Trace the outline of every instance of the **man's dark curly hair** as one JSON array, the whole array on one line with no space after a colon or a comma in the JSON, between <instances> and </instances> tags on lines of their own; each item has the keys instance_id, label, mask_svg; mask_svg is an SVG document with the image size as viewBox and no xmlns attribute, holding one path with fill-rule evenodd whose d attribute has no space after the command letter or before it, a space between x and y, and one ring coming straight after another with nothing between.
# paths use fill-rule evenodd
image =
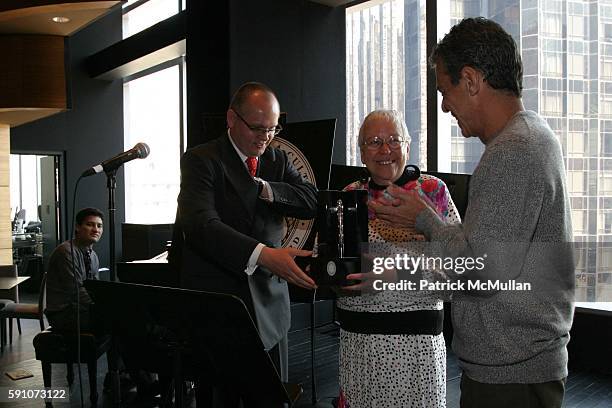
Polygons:
<instances>
[{"instance_id":1,"label":"man's dark curly hair","mask_svg":"<svg viewBox=\"0 0 612 408\"><path fill-rule=\"evenodd\" d=\"M506 91L520 98L522 91L523 68L521 58L514 39L496 22L480 17L464 19L458 24L451 28L450 32L434 47L429 60L431 67L441 63L446 69L452 84L457 85L459 81L461 69L467 66L474 68L482 73L485 81L494 89Z\"/></svg>"}]
</instances>

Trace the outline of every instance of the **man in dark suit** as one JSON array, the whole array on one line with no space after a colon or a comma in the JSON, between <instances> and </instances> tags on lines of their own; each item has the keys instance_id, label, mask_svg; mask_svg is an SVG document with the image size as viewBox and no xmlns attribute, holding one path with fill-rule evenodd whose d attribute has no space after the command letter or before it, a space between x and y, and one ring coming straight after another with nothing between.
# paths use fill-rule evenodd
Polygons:
<instances>
[{"instance_id":1,"label":"man in dark suit","mask_svg":"<svg viewBox=\"0 0 612 408\"><path fill-rule=\"evenodd\" d=\"M302 179L283 151L269 147L269 143L281 128L278 124L280 109L276 96L267 86L259 83L248 83L241 86L233 97L227 113L228 134L187 151L181 161L181 188L178 200L178 217L185 236L182 261L181 286L186 288L233 294L244 301L257 324L260 335L267 350L278 349L270 353L279 368L283 379L287 378L287 348L286 337L290 324L289 299L287 281L310 290L316 285L294 262L294 256L309 256L311 252L290 248L279 248L285 229L285 216L303 219L313 218L316 214L316 187Z\"/></svg>"}]
</instances>

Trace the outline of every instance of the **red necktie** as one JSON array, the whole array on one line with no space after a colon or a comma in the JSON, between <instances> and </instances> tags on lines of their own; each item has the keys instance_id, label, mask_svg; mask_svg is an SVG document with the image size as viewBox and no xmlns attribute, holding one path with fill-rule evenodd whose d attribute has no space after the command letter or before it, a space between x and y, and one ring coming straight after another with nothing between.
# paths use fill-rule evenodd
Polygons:
<instances>
[{"instance_id":1,"label":"red necktie","mask_svg":"<svg viewBox=\"0 0 612 408\"><path fill-rule=\"evenodd\" d=\"M258 161L257 157L248 157L245 161L250 174L253 177L255 177L257 168Z\"/></svg>"}]
</instances>

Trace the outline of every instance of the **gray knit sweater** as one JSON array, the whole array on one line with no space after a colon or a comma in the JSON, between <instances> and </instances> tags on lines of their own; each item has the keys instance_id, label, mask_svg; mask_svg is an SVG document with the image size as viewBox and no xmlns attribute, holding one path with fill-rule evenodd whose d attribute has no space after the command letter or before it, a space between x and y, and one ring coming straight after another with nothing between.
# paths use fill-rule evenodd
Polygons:
<instances>
[{"instance_id":1,"label":"gray knit sweater","mask_svg":"<svg viewBox=\"0 0 612 408\"><path fill-rule=\"evenodd\" d=\"M46 310L52 312L62 311L72 305L76 305L76 295L75 276L73 269L70 241L65 241L56 248L51 255L48 267L46 293ZM74 268L79 289L79 302L80 306L92 304L93 302L83 284L83 281L89 277L86 276L85 255L87 248L78 245L73 240L74 258ZM92 250L90 255L91 257L91 270L89 278L98 279L99 264L99 260L96 252Z\"/></svg>"},{"instance_id":2,"label":"gray knit sweater","mask_svg":"<svg viewBox=\"0 0 612 408\"><path fill-rule=\"evenodd\" d=\"M464 223L447 225L427 209L417 216L417 228L433 242L440 243L446 256L486 256L484 270L464 272L460 279L512 281L531 284L531 291L493 290L485 291L465 290L453 293L452 316L454 329L453 348L466 375L477 381L487 383L535 383L556 380L567 376L567 346L573 314L574 257L570 244L572 233L569 206L560 144L547 123L534 112L523 110L514 116L505 127L488 145L470 181L469 200Z\"/></svg>"}]
</instances>

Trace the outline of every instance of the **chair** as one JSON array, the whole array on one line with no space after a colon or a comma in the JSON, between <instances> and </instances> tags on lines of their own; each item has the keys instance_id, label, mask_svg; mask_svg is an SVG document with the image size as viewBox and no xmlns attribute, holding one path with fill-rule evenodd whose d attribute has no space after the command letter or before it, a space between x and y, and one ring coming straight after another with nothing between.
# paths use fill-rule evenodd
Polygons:
<instances>
[{"instance_id":1,"label":"chair","mask_svg":"<svg viewBox=\"0 0 612 408\"><path fill-rule=\"evenodd\" d=\"M471 176L464 174L455 174L426 171L425 173L440 178L447 185L450 194L461 217L464 217L468 199L469 184ZM329 189L341 189L350 183L360 179L367 175L365 167L355 166L350 166L331 164Z\"/></svg>"},{"instance_id":2,"label":"chair","mask_svg":"<svg viewBox=\"0 0 612 408\"><path fill-rule=\"evenodd\" d=\"M41 331L44 331L44 313L45 303L46 281L46 273L41 277L41 282L38 302L37 304L16 302L7 304L4 308L0 309L0 329L2 338L0 342L5 343L6 331L5 321L8 319L9 323L9 335L11 345L12 343L12 319L34 319L39 321ZM19 320L18 321L18 330L21 335L21 330Z\"/></svg>"},{"instance_id":3,"label":"chair","mask_svg":"<svg viewBox=\"0 0 612 408\"><path fill-rule=\"evenodd\" d=\"M34 291L40 286L40 281L44 272L43 259L41 255L24 255L21 262L19 270L19 276L27 276L31 278L19 285L21 290Z\"/></svg>"},{"instance_id":4,"label":"chair","mask_svg":"<svg viewBox=\"0 0 612 408\"><path fill-rule=\"evenodd\" d=\"M4 338L4 330L0 328L0 352L1 354L4 350L5 339ZM0 299L0 310L2 310L5 306L9 304L14 303L13 300L7 299ZM0 325L4 326L2 321L0 321Z\"/></svg>"},{"instance_id":5,"label":"chair","mask_svg":"<svg viewBox=\"0 0 612 408\"><path fill-rule=\"evenodd\" d=\"M47 388L51 387L52 369L52 363L67 364L67 378L69 386L72 386L74 379L73 364L78 362L77 345L77 337L65 335L53 331L52 327L49 328L37 334L32 341L35 349L36 359L41 361L44 385ZM90 389L90 401L93 407L97 404L98 397L97 386L97 361L102 354L109 352L112 342L111 337L107 335L97 337L90 333L80 333L80 348L81 346L80 358L81 362L87 364ZM109 372L114 366L113 361L107 353L109 368ZM48 402L47 407L52 406Z\"/></svg>"},{"instance_id":6,"label":"chair","mask_svg":"<svg viewBox=\"0 0 612 408\"><path fill-rule=\"evenodd\" d=\"M4 289L0 290L0 310L4 308L8 303L14 303L19 301L18 286L16 286L10 289ZM7 277L12 278L18 276L18 270L17 265L0 265L0 277ZM19 319L17 322L19 331L21 332L20 324Z\"/></svg>"}]
</instances>

